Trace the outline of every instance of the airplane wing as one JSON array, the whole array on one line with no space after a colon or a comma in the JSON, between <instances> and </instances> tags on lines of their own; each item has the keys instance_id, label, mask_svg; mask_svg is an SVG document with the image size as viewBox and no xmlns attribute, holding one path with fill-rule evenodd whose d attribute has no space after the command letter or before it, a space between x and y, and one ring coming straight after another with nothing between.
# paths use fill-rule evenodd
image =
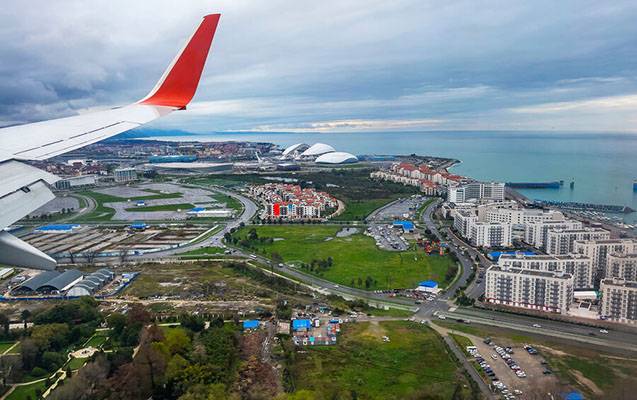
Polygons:
<instances>
[{"instance_id":1,"label":"airplane wing","mask_svg":"<svg viewBox=\"0 0 637 400\"><path fill-rule=\"evenodd\" d=\"M212 14L205 17L184 47L171 63L155 86L147 96L135 103L119 108L58 119L4 128L0 129L0 222L0 231L55 198L49 187L59 178L20 161L26 160L44 160L85 146L140 126L177 110L184 110L195 94L219 20L220 14ZM55 267L55 261L38 250L5 232L0 232L0 264L51 269Z\"/></svg>"}]
</instances>

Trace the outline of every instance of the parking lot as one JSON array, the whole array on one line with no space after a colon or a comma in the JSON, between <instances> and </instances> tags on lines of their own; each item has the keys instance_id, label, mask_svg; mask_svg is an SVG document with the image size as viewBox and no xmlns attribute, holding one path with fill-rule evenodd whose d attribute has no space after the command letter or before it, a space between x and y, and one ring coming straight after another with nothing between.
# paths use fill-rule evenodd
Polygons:
<instances>
[{"instance_id":1,"label":"parking lot","mask_svg":"<svg viewBox=\"0 0 637 400\"><path fill-rule=\"evenodd\" d=\"M558 386L558 382L548 366L543 364L544 360L538 353L532 354L521 345L509 347L491 341L487 338L483 341L472 339L477 351L472 352L478 370L487 376L487 383L491 383L496 391L504 398L509 400L518 399L528 399L541 398Z\"/></svg>"},{"instance_id":2,"label":"parking lot","mask_svg":"<svg viewBox=\"0 0 637 400\"><path fill-rule=\"evenodd\" d=\"M396 251L404 251L409 249L409 243L402 236L402 229L393 227L392 225L382 224L371 224L365 233L375 239L377 247L385 250Z\"/></svg>"},{"instance_id":3,"label":"parking lot","mask_svg":"<svg viewBox=\"0 0 637 400\"><path fill-rule=\"evenodd\" d=\"M367 221L371 222L392 221L396 219L413 219L418 209L428 198L426 197L417 195L417 196L401 199L390 204L369 217Z\"/></svg>"}]
</instances>

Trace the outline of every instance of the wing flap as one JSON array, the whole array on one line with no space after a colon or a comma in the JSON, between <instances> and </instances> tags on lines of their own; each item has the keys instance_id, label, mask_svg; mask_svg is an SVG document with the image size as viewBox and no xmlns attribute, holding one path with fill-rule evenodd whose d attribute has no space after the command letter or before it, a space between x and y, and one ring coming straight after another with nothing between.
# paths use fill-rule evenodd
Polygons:
<instances>
[{"instance_id":1,"label":"wing flap","mask_svg":"<svg viewBox=\"0 0 637 400\"><path fill-rule=\"evenodd\" d=\"M0 264L9 265L20 267L41 269L46 270L53 270L56 266L56 261L52 258L36 248L4 231L0 231Z\"/></svg>"}]
</instances>

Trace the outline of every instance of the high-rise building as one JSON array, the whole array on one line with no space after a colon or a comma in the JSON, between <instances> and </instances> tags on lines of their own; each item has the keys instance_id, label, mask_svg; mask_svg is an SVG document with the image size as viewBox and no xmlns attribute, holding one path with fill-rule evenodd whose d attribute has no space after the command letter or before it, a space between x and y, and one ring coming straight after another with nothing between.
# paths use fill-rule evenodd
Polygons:
<instances>
[{"instance_id":1,"label":"high-rise building","mask_svg":"<svg viewBox=\"0 0 637 400\"><path fill-rule=\"evenodd\" d=\"M595 267L595 287L598 287L601 280L605 278L607 270L608 256L611 254L621 255L626 254L633 254L637 253L637 239L626 238L623 239L589 240L578 240L574 242L574 253L582 254L592 258L594 269Z\"/></svg>"},{"instance_id":2,"label":"high-rise building","mask_svg":"<svg viewBox=\"0 0 637 400\"><path fill-rule=\"evenodd\" d=\"M453 203L463 203L472 200L480 201L484 200L491 201L504 201L505 196L504 183L494 182L474 182L461 185L451 184L448 188L448 202Z\"/></svg>"},{"instance_id":3,"label":"high-rise building","mask_svg":"<svg viewBox=\"0 0 637 400\"><path fill-rule=\"evenodd\" d=\"M600 312L601 316L605 317L613 321L633 324L637 323L637 282L633 282L616 279L605 279L601 281L601 308Z\"/></svg>"},{"instance_id":4,"label":"high-rise building","mask_svg":"<svg viewBox=\"0 0 637 400\"><path fill-rule=\"evenodd\" d=\"M605 278L617 278L629 281L637 281L637 253L627 254L608 254L606 265Z\"/></svg>"},{"instance_id":5,"label":"high-rise building","mask_svg":"<svg viewBox=\"0 0 637 400\"><path fill-rule=\"evenodd\" d=\"M566 273L523 269L519 268L506 268L496 265L487 269L486 275L485 298L486 302L558 313L564 313L568 311L573 298L574 280L572 275Z\"/></svg>"},{"instance_id":6,"label":"high-rise building","mask_svg":"<svg viewBox=\"0 0 637 400\"><path fill-rule=\"evenodd\" d=\"M610 232L600 228L583 228L579 229L556 229L548 231L547 237L545 245L545 249L548 254L559 255L574 253L574 242L584 240L601 240L610 239Z\"/></svg>"},{"instance_id":7,"label":"high-rise building","mask_svg":"<svg viewBox=\"0 0 637 400\"><path fill-rule=\"evenodd\" d=\"M593 265L592 258L580 254L558 255L560 256L546 255L527 255L519 253L514 255L504 254L499 257L498 262L499 266L505 268L517 268L527 270L532 270L568 273L574 277L574 289L592 289L594 286L594 275L595 269Z\"/></svg>"},{"instance_id":8,"label":"high-rise building","mask_svg":"<svg viewBox=\"0 0 637 400\"><path fill-rule=\"evenodd\" d=\"M501 223L475 222L470 222L470 230L469 239L472 245L479 247L510 247L512 244L512 228L511 224Z\"/></svg>"},{"instance_id":9,"label":"high-rise building","mask_svg":"<svg viewBox=\"0 0 637 400\"><path fill-rule=\"evenodd\" d=\"M532 222L525 224L524 241L525 242L539 249L545 250L545 246L549 230L576 230L584 228L581 222L574 220L564 220L560 221L550 220L543 220L545 221Z\"/></svg>"}]
</instances>

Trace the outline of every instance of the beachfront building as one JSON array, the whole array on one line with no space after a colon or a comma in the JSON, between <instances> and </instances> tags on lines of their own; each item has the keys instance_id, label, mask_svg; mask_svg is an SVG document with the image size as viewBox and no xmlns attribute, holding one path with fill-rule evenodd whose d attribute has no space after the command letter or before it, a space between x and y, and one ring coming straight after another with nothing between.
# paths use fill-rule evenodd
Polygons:
<instances>
[{"instance_id":1,"label":"beachfront building","mask_svg":"<svg viewBox=\"0 0 637 400\"><path fill-rule=\"evenodd\" d=\"M574 281L573 276L567 273L552 271L543 271L515 268L507 268L495 265L486 270L485 301L496 304L501 304L516 307L559 313L566 313L573 299Z\"/></svg>"},{"instance_id":2,"label":"beachfront building","mask_svg":"<svg viewBox=\"0 0 637 400\"><path fill-rule=\"evenodd\" d=\"M523 238L524 242L536 248L544 250L549 230L578 230L584 228L581 222L574 220L564 219L566 220L546 220L526 223Z\"/></svg>"},{"instance_id":3,"label":"beachfront building","mask_svg":"<svg viewBox=\"0 0 637 400\"><path fill-rule=\"evenodd\" d=\"M627 254L615 254L608 254L607 258L606 267L604 278L616 278L628 281L637 281L637 253Z\"/></svg>"},{"instance_id":4,"label":"beachfront building","mask_svg":"<svg viewBox=\"0 0 637 400\"><path fill-rule=\"evenodd\" d=\"M545 250L548 254L557 255L562 255L572 253L574 252L574 245L575 241L592 240L601 240L610 239L610 232L600 228L582 228L580 229L553 229L549 230L546 239Z\"/></svg>"},{"instance_id":5,"label":"beachfront building","mask_svg":"<svg viewBox=\"0 0 637 400\"><path fill-rule=\"evenodd\" d=\"M382 169L371 173L370 178L389 181L417 187L426 195L431 196L441 195L445 190L444 186L450 183L459 183L466 178L457 175L451 174L445 170L435 170L424 164L419 165L404 162L400 163L395 163L388 169Z\"/></svg>"},{"instance_id":6,"label":"beachfront building","mask_svg":"<svg viewBox=\"0 0 637 400\"><path fill-rule=\"evenodd\" d=\"M250 195L262 202L265 210L264 215L265 218L281 219L315 219L322 218L326 209L335 209L339 206L336 199L327 193L310 188L303 189L297 185L278 183L270 183L265 185L251 186L249 191Z\"/></svg>"},{"instance_id":7,"label":"beachfront building","mask_svg":"<svg viewBox=\"0 0 637 400\"><path fill-rule=\"evenodd\" d=\"M610 320L618 322L636 324L637 322L637 282L631 281L626 281L618 279L604 279L601 283L601 307L600 314Z\"/></svg>"},{"instance_id":8,"label":"beachfront building","mask_svg":"<svg viewBox=\"0 0 637 400\"><path fill-rule=\"evenodd\" d=\"M501 255L498 260L498 266L505 268L517 268L527 270L531 270L568 273L574 277L574 289L579 290L592 289L594 286L595 269L591 258L580 254L558 255L559 256L547 255L526 255L522 253Z\"/></svg>"},{"instance_id":9,"label":"beachfront building","mask_svg":"<svg viewBox=\"0 0 637 400\"><path fill-rule=\"evenodd\" d=\"M448 184L447 195L447 201L450 203L464 203L472 200L477 202L488 201L504 201L505 188L505 184L500 182L473 182L460 185L454 183Z\"/></svg>"}]
</instances>

